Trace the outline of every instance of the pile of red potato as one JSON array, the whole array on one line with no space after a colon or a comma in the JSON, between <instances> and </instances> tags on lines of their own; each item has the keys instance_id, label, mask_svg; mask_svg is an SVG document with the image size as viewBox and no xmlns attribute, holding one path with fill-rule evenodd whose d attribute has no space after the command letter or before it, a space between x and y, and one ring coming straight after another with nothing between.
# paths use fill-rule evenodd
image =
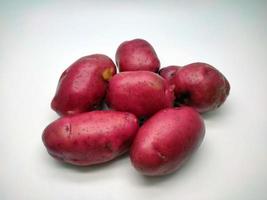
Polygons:
<instances>
[{"instance_id":1,"label":"pile of red potato","mask_svg":"<svg viewBox=\"0 0 267 200\"><path fill-rule=\"evenodd\" d=\"M154 176L169 174L178 169L200 145L204 137L205 127L200 113L208 112L221 106L229 94L230 86L226 78L217 69L206 63L195 63L184 66L170 66L160 69L160 62L153 47L146 41L141 39L137 39L124 42L118 47L116 54L116 64L107 56L100 54L94 54L80 58L64 71L60 77L56 93L50 105L61 117L46 127L42 136L43 142L49 154L56 159L79 166L87 166L107 162L130 150L130 159L136 170L145 175ZM110 110L101 110L105 102ZM120 73L115 73L117 64Z\"/></svg>"}]
</instances>

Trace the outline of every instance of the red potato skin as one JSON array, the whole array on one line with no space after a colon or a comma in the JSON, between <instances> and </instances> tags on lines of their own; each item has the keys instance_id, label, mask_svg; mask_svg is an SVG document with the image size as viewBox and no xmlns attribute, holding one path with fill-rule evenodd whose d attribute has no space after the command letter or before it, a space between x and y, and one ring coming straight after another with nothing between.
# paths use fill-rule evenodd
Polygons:
<instances>
[{"instance_id":1,"label":"red potato skin","mask_svg":"<svg viewBox=\"0 0 267 200\"><path fill-rule=\"evenodd\" d=\"M173 107L174 95L174 86L169 85L168 82L157 74L149 71L132 71L130 72L122 72L112 77L109 83L106 101L109 107L115 110L129 112L135 114L139 118L144 118L149 117L158 111L165 108Z\"/></svg>"},{"instance_id":2,"label":"red potato skin","mask_svg":"<svg viewBox=\"0 0 267 200\"><path fill-rule=\"evenodd\" d=\"M131 162L137 171L144 175L151 176L159 176L171 173L177 170L189 157L198 147L201 143L204 137L205 131L205 127L202 119L198 112L189 107L180 107L178 108L170 108L162 110L157 113L148 120L143 125L139 130L132 145L130 153Z\"/></svg>"},{"instance_id":3,"label":"red potato skin","mask_svg":"<svg viewBox=\"0 0 267 200\"><path fill-rule=\"evenodd\" d=\"M181 68L180 66L172 65L170 66L169 66L162 68L159 72L160 76L161 76L165 79L171 84L173 84L173 81L175 77L177 70L178 72Z\"/></svg>"},{"instance_id":4,"label":"red potato skin","mask_svg":"<svg viewBox=\"0 0 267 200\"><path fill-rule=\"evenodd\" d=\"M112 60L108 57L102 54L95 54L87 56L81 58L75 62L68 68L64 71L60 78L57 89L56 93L51 103L52 109L56 111L60 115L71 115L96 109L102 102L106 93L107 81L110 77L116 73L116 67Z\"/></svg>"},{"instance_id":5,"label":"red potato skin","mask_svg":"<svg viewBox=\"0 0 267 200\"><path fill-rule=\"evenodd\" d=\"M173 81L175 85L175 92L177 101L182 105L186 105L195 108L198 112L202 113L210 111L215 109L219 107L224 103L226 99L229 94L230 89L230 85L228 81L222 73L221 73L215 68L208 64L204 63L193 63L183 67L177 72Z\"/></svg>"},{"instance_id":6,"label":"red potato skin","mask_svg":"<svg viewBox=\"0 0 267 200\"><path fill-rule=\"evenodd\" d=\"M117 157L125 152L129 149L138 129L138 119L132 114L123 112L109 111L94 111L70 116L63 117L49 124L43 132L42 139L45 146L49 154L56 159L79 166L87 166L107 162Z\"/></svg>"},{"instance_id":7,"label":"red potato skin","mask_svg":"<svg viewBox=\"0 0 267 200\"><path fill-rule=\"evenodd\" d=\"M133 39L135 40L126 41L121 44L120 45L117 50L115 55L116 63L118 67L120 72L127 71L147 71L158 72L158 71L160 67L160 62L154 49L151 45L151 44L146 41L142 39Z\"/></svg>"}]
</instances>

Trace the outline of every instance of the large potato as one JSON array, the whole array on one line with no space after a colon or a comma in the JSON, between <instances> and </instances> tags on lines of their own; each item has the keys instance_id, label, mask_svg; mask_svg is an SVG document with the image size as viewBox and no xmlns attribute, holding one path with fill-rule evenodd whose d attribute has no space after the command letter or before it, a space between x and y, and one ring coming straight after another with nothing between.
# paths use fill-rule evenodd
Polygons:
<instances>
[{"instance_id":1,"label":"large potato","mask_svg":"<svg viewBox=\"0 0 267 200\"><path fill-rule=\"evenodd\" d=\"M106 162L122 154L128 150L133 140L138 129L138 122L136 117L132 114L123 112L109 111L91 111L93 112L84 113L71 116L65 116L49 124L44 131L42 136L43 142L46 147L49 154L55 158L72 164L86 166Z\"/></svg>"},{"instance_id":2,"label":"large potato","mask_svg":"<svg viewBox=\"0 0 267 200\"><path fill-rule=\"evenodd\" d=\"M116 69L115 65L112 60L108 57L104 55L100 54L94 54L87 56L83 57L78 60L65 70L61 76L59 81L56 93L51 103L51 107L60 115L71 115L92 110L93 110L101 104L104 97L106 93L107 81L110 77L116 73Z\"/></svg>"},{"instance_id":3,"label":"large potato","mask_svg":"<svg viewBox=\"0 0 267 200\"><path fill-rule=\"evenodd\" d=\"M144 117L148 117L152 115L158 111L164 108L172 107L174 99L174 86L170 86L167 81L157 74L149 71L132 71L130 72L122 72L114 76L110 79L108 88L107 97L107 104L114 110L130 112L134 114L140 118Z\"/></svg>"},{"instance_id":4,"label":"large potato","mask_svg":"<svg viewBox=\"0 0 267 200\"><path fill-rule=\"evenodd\" d=\"M162 110L157 113L148 120L143 125L139 130L132 145L130 155L133 166L142 174L152 176L165 175L173 172L181 166L188 157L200 144L203 140L205 129L203 121L198 112L189 107L181 107L177 108L171 108Z\"/></svg>"}]
</instances>

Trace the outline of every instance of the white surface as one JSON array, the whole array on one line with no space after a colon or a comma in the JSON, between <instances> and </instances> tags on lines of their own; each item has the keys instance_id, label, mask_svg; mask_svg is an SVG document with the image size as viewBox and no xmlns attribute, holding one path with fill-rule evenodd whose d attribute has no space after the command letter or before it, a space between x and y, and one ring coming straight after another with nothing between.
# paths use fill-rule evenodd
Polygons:
<instances>
[{"instance_id":1,"label":"white surface","mask_svg":"<svg viewBox=\"0 0 267 200\"><path fill-rule=\"evenodd\" d=\"M266 187L267 179L267 115L267 65L267 23L267 6L266 1L198 1L188 1L184 3L177 1L137 1L133 3L129 1L104 2L99 0L93 3L89 1L78 1L74 4L69 1L39 1L26 2L12 1L0 2L0 108L1 112L0 167L0 200L35 200L124 199L131 200L164 199L203 200L211 199L222 200L230 200L267 199ZM117 47L122 41L137 37L147 39L155 48L163 66L174 64L182 65L197 61L207 62L215 66L226 75L231 84L231 93L226 103L218 111L204 115L207 129L205 139L200 149L182 169L170 176L159 178L144 178L133 169L127 156L105 165L83 168L60 164L48 155L41 141L41 134L46 125L58 117L48 106L55 91L58 79L62 71L79 57L97 52L104 53L113 58Z\"/></svg>"}]
</instances>

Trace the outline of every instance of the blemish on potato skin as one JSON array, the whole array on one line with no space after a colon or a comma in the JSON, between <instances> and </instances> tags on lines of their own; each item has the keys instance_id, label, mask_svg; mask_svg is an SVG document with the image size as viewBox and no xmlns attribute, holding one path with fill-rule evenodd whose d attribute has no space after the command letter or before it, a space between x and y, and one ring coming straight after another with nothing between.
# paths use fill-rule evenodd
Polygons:
<instances>
[{"instance_id":1,"label":"blemish on potato skin","mask_svg":"<svg viewBox=\"0 0 267 200\"><path fill-rule=\"evenodd\" d=\"M105 149L109 150L107 151L113 152L112 142L111 144L111 142L107 142L105 145Z\"/></svg>"},{"instance_id":2,"label":"blemish on potato skin","mask_svg":"<svg viewBox=\"0 0 267 200\"><path fill-rule=\"evenodd\" d=\"M80 161L77 159L71 159L71 161L76 162Z\"/></svg>"},{"instance_id":3,"label":"blemish on potato skin","mask_svg":"<svg viewBox=\"0 0 267 200\"><path fill-rule=\"evenodd\" d=\"M78 145L78 140L75 140L71 143L75 146Z\"/></svg>"},{"instance_id":4,"label":"blemish on potato skin","mask_svg":"<svg viewBox=\"0 0 267 200\"><path fill-rule=\"evenodd\" d=\"M72 134L72 126L71 122L69 123L68 123L66 127L65 128L65 129L67 132L68 137L70 138Z\"/></svg>"},{"instance_id":5,"label":"blemish on potato skin","mask_svg":"<svg viewBox=\"0 0 267 200\"><path fill-rule=\"evenodd\" d=\"M69 124L67 124L64 129L66 132L69 132Z\"/></svg>"},{"instance_id":6,"label":"blemish on potato skin","mask_svg":"<svg viewBox=\"0 0 267 200\"><path fill-rule=\"evenodd\" d=\"M157 156L159 157L161 161L167 161L167 156L162 153L160 149L155 145L157 144L152 144L152 147ZM160 142L159 140L158 142Z\"/></svg>"},{"instance_id":7,"label":"blemish on potato skin","mask_svg":"<svg viewBox=\"0 0 267 200\"><path fill-rule=\"evenodd\" d=\"M152 83L152 81L148 81L147 84L151 87L157 90L161 90L163 86L162 82L158 80L154 80Z\"/></svg>"},{"instance_id":8,"label":"blemish on potato skin","mask_svg":"<svg viewBox=\"0 0 267 200\"><path fill-rule=\"evenodd\" d=\"M56 147L60 149L63 145L62 143L58 143L57 142Z\"/></svg>"},{"instance_id":9,"label":"blemish on potato skin","mask_svg":"<svg viewBox=\"0 0 267 200\"><path fill-rule=\"evenodd\" d=\"M108 67L110 68L107 68L103 71L102 76L103 79L107 81L111 78L114 72L114 71L113 67Z\"/></svg>"},{"instance_id":10,"label":"blemish on potato skin","mask_svg":"<svg viewBox=\"0 0 267 200\"><path fill-rule=\"evenodd\" d=\"M69 67L67 71L63 72L62 76L58 84L57 90L55 95L51 103L51 108L61 115L72 115L83 112L93 110L99 107L95 105L96 102L100 103L105 96L107 83L105 80L107 80L116 73L116 67L112 60L108 56L101 54L94 54L87 56L83 57L76 61ZM108 67L108 71L104 72L104 80L102 74Z\"/></svg>"},{"instance_id":11,"label":"blemish on potato skin","mask_svg":"<svg viewBox=\"0 0 267 200\"><path fill-rule=\"evenodd\" d=\"M162 154L161 152L157 151L157 155L158 155L160 159L164 161L167 160L167 157Z\"/></svg>"}]
</instances>

